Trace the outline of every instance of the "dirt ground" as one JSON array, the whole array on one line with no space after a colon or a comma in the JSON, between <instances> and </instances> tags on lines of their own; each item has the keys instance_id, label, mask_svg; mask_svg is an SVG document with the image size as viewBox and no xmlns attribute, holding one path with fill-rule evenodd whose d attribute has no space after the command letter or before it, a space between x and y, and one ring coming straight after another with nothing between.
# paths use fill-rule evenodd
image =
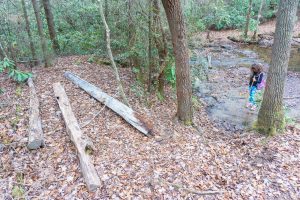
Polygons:
<instances>
[{"instance_id":1,"label":"dirt ground","mask_svg":"<svg viewBox=\"0 0 300 200\"><path fill-rule=\"evenodd\" d=\"M49 68L33 68L36 78L34 82L38 93L45 141L45 147L37 150L29 151L26 146L28 119L29 93L28 86L16 84L1 74L0 79L0 86L6 90L0 97L1 104L0 117L0 139L1 143L0 154L0 199L17 199L18 196L27 199L209 199L284 199L300 199L300 176L299 172L300 154L300 131L294 127L287 127L286 133L269 138L254 132L246 132L242 134L233 134L215 126L208 117L203 106L197 102L195 107L194 122L197 128L184 126L178 123L174 118L176 110L176 100L173 88L167 88L165 101L160 101L154 96L145 101L145 97L138 98L134 83L134 74L128 69L120 69L120 74L125 86L125 90L134 109L152 121L154 125L154 136L149 138L144 136L107 108L87 126L83 129L83 133L92 139L95 149L91 157L101 180L102 186L95 193L88 192L81 174L75 148L67 134L60 110L55 100L52 87L53 82L62 82L70 101L74 112L80 124L90 120L96 112L102 109L103 105L95 100L63 77L63 72L70 71L99 87L112 96L116 96L116 84L112 70L107 66L103 66L87 63L87 57L77 56L58 58L56 66ZM210 190L216 191L220 194L208 195L202 195L201 192Z\"/></svg>"},{"instance_id":2,"label":"dirt ground","mask_svg":"<svg viewBox=\"0 0 300 200\"><path fill-rule=\"evenodd\" d=\"M210 31L210 38L212 41L229 42L228 36L239 38L237 37L241 36L241 30L223 30L221 31ZM275 31L276 20L272 20L264 23L259 26L259 29L258 34L263 34L274 33ZM294 36L299 36L300 32L300 20L298 20L294 28ZM203 32L203 33L197 35L196 37L197 37L203 41L205 41L207 37L207 32ZM251 36L254 34L250 30L249 35Z\"/></svg>"}]
</instances>

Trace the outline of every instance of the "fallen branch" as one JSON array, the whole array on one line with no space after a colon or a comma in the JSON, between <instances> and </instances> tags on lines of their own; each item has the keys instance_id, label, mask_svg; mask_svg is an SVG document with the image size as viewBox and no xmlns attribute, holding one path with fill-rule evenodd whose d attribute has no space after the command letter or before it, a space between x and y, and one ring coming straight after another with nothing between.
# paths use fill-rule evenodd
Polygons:
<instances>
[{"instance_id":1,"label":"fallen branch","mask_svg":"<svg viewBox=\"0 0 300 200\"><path fill-rule=\"evenodd\" d=\"M119 115L130 124L148 137L151 133L152 129L152 125L149 121L145 119L136 112L121 102L116 99L115 99L104 92L100 89L70 72L65 72L64 75L66 78L78 86L85 91L90 95L100 102L107 105L108 109L109 108Z\"/></svg>"},{"instance_id":2,"label":"fallen branch","mask_svg":"<svg viewBox=\"0 0 300 200\"><path fill-rule=\"evenodd\" d=\"M27 147L30 149L36 149L43 146L44 144L43 132L42 127L41 120L39 112L39 102L34 85L34 84L31 78L29 78L28 81L28 85L30 89L30 100L29 119L29 132L28 143Z\"/></svg>"},{"instance_id":3,"label":"fallen branch","mask_svg":"<svg viewBox=\"0 0 300 200\"><path fill-rule=\"evenodd\" d=\"M63 117L65 122L67 131L71 138L71 139L75 146L77 150L83 176L87 185L87 188L91 191L95 191L99 186L100 188L100 180L96 171L89 157L86 152L86 150L88 143L84 138L74 114L72 111L70 103L64 89L60 83L54 83L53 86L54 91L56 99L62 112Z\"/></svg>"}]
</instances>

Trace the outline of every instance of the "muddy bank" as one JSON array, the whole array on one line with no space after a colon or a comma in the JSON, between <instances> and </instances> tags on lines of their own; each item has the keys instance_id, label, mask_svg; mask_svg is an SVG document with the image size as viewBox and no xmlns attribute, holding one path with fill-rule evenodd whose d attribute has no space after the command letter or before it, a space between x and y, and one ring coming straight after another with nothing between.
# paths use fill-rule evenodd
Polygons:
<instances>
[{"instance_id":1,"label":"muddy bank","mask_svg":"<svg viewBox=\"0 0 300 200\"><path fill-rule=\"evenodd\" d=\"M244 107L248 99L248 81L250 73L249 67L254 63L259 62L265 66L264 70L267 76L270 58L271 49L264 49L253 46L243 46L235 44L215 44L204 48L195 50L198 55L211 58L210 68L207 73L208 81L202 78L194 84L195 92L200 99L207 107L207 111L212 119L220 126L224 127L226 131L237 132L242 132L253 124L257 117L258 111L251 111ZM300 123L300 98L292 98L295 97L300 96L300 87L293 87L296 85L300 85L300 74L296 71L300 71L300 55L295 48L292 52L288 75L285 86L285 108L287 115L290 119L289 122L296 123ZM259 106L263 94L262 91L257 97Z\"/></svg>"}]
</instances>

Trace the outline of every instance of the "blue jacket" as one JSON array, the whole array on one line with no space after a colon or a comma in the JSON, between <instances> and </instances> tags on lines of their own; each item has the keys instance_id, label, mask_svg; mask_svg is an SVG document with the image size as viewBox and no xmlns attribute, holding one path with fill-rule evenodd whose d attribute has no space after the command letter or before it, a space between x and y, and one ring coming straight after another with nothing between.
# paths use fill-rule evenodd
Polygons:
<instances>
[{"instance_id":1,"label":"blue jacket","mask_svg":"<svg viewBox=\"0 0 300 200\"><path fill-rule=\"evenodd\" d=\"M249 86L253 86L256 87L262 82L264 74L261 72L259 73L253 73L253 74L250 79ZM255 77L256 81L253 82L253 78Z\"/></svg>"}]
</instances>

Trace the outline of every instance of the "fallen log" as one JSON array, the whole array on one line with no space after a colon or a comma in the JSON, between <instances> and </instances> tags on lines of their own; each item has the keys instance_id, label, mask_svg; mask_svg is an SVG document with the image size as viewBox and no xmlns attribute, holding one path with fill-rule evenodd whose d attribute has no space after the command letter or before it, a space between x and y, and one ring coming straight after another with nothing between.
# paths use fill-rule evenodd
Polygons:
<instances>
[{"instance_id":1,"label":"fallen log","mask_svg":"<svg viewBox=\"0 0 300 200\"><path fill-rule=\"evenodd\" d=\"M227 38L232 41L237 43L252 44L256 44L259 42L257 41L249 40L241 39L234 37L228 36Z\"/></svg>"},{"instance_id":2,"label":"fallen log","mask_svg":"<svg viewBox=\"0 0 300 200\"><path fill-rule=\"evenodd\" d=\"M86 92L97 100L104 104L109 108L119 115L130 124L141 132L147 136L149 136L150 135L152 130L152 126L149 121L145 119L136 112L132 110L132 109L116 99L115 99L104 92L100 89L70 72L65 72L64 75L66 78L72 82L77 85Z\"/></svg>"},{"instance_id":3,"label":"fallen log","mask_svg":"<svg viewBox=\"0 0 300 200\"><path fill-rule=\"evenodd\" d=\"M43 146L44 144L43 132L42 127L41 120L39 112L39 101L36 92L34 84L32 79L30 77L27 82L30 89L30 99L29 118L29 129L28 142L27 147L30 149L36 149Z\"/></svg>"},{"instance_id":4,"label":"fallen log","mask_svg":"<svg viewBox=\"0 0 300 200\"><path fill-rule=\"evenodd\" d=\"M86 152L86 150L88 143L84 138L81 130L73 112L72 111L70 103L64 89L60 83L54 83L53 86L55 96L60 108L66 125L66 129L69 135L77 150L79 159L80 161L81 170L89 191L95 191L99 186L100 188L100 180L96 171L90 159L90 158Z\"/></svg>"}]
</instances>

